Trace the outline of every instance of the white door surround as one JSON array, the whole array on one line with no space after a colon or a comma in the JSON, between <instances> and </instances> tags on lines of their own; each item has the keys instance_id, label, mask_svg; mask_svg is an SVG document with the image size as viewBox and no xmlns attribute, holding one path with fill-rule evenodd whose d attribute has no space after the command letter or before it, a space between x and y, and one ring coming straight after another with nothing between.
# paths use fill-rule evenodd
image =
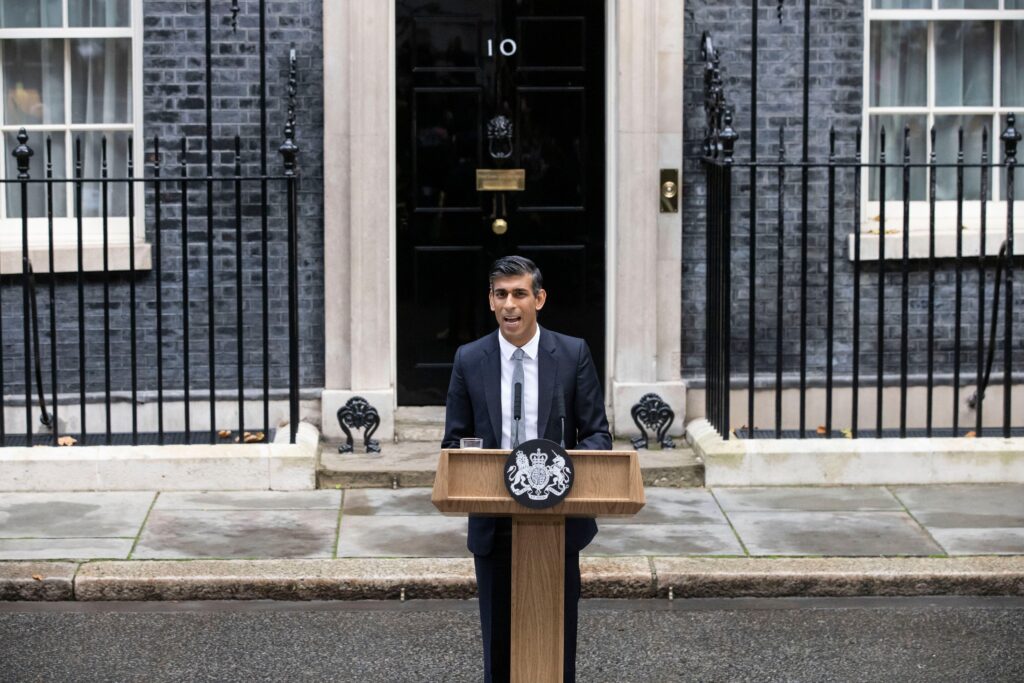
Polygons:
<instances>
[{"instance_id":1,"label":"white door surround","mask_svg":"<svg viewBox=\"0 0 1024 683\"><path fill-rule=\"evenodd\" d=\"M659 168L682 168L683 6L678 0L606 0L607 142L607 309L606 393L615 432L621 436L636 433L628 411L641 395L654 390L670 403L678 416L672 433L682 433L686 390L680 377L681 291L681 214L658 214ZM323 434L331 440L342 436L334 413L353 395L363 396L380 411L381 424L376 436L385 441L394 437L396 364L395 227L395 110L394 1L323 2L324 68L324 165L325 385L322 397Z\"/></svg>"}]
</instances>

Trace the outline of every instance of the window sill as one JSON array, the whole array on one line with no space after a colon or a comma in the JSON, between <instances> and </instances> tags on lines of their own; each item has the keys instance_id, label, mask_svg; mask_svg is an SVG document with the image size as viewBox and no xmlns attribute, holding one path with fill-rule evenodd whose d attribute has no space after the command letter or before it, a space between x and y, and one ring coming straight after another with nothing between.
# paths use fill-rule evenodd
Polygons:
<instances>
[{"instance_id":1,"label":"window sill","mask_svg":"<svg viewBox=\"0 0 1024 683\"><path fill-rule=\"evenodd\" d=\"M878 233L863 232L860 237L860 262L879 260L881 237ZM952 258L956 256L956 233L951 231L937 231L935 235L935 258ZM909 259L925 259L929 257L929 232L911 230L910 234ZM898 261L903 259L903 237L902 230L888 231L885 237L885 261ZM977 257L980 252L980 233L975 230L964 230L962 234L961 257ZM1007 232L1003 230L989 229L986 233L985 253L990 256L996 256ZM848 260L854 262L855 248L855 236L852 232L847 238ZM1024 231L1014 230L1014 244L1024 246Z\"/></svg>"},{"instance_id":2,"label":"window sill","mask_svg":"<svg viewBox=\"0 0 1024 683\"><path fill-rule=\"evenodd\" d=\"M50 268L48 244L30 245L29 256L33 271L37 274L54 272L59 273L78 273L78 248L76 244L56 244L53 251L54 265ZM108 272L130 271L129 259L131 248L127 242L112 242L108 246ZM83 272L103 272L104 248L102 243L96 244L88 243L82 246ZM20 274L22 270L22 251L20 247L14 248L2 247L0 251L0 275ZM138 242L134 245L135 263L135 271L148 271L152 268L150 243Z\"/></svg>"}]
</instances>

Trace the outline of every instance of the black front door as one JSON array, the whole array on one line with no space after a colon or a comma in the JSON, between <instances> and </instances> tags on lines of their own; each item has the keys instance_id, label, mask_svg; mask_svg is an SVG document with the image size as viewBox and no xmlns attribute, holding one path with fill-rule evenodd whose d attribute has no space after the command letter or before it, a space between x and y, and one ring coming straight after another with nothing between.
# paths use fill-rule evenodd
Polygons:
<instances>
[{"instance_id":1,"label":"black front door","mask_svg":"<svg viewBox=\"0 0 1024 683\"><path fill-rule=\"evenodd\" d=\"M534 260L542 270L549 301L540 315L541 325L588 340L600 373L603 369L605 301L604 3L597 0L397 0L397 232L398 400L401 405L443 405L455 349L495 329L496 323L486 301L488 265L501 254L521 254ZM523 169L526 189L505 192L477 191L477 169ZM502 118L511 124L511 138L506 137Z\"/></svg>"}]
</instances>

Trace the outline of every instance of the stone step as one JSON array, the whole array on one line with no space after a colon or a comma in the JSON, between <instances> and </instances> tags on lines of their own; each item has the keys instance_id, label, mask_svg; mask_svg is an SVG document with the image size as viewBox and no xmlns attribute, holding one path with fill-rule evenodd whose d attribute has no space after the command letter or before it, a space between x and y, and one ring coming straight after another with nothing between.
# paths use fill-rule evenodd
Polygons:
<instances>
[{"instance_id":1,"label":"stone step","mask_svg":"<svg viewBox=\"0 0 1024 683\"><path fill-rule=\"evenodd\" d=\"M439 444L443 438L445 415L445 408L441 406L405 406L395 409L395 436L397 442L433 442Z\"/></svg>"},{"instance_id":2,"label":"stone step","mask_svg":"<svg viewBox=\"0 0 1024 683\"><path fill-rule=\"evenodd\" d=\"M431 441L401 441L397 443L383 443L381 454L364 454L359 443L356 447L357 453L338 454L337 443L325 444L321 454L317 479L319 488L357 488L428 487L433 485L440 442L439 438ZM686 487L700 487L704 485L704 465L690 448L680 444L676 449L654 451L640 450L640 463L645 486ZM630 450L632 446L626 441L616 441L614 449Z\"/></svg>"}]
</instances>

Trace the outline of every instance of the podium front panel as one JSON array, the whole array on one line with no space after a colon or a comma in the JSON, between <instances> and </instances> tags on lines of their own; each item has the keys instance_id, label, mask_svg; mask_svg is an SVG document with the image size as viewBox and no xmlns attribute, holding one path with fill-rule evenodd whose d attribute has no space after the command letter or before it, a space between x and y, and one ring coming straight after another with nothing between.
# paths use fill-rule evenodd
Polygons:
<instances>
[{"instance_id":1,"label":"podium front panel","mask_svg":"<svg viewBox=\"0 0 1024 683\"><path fill-rule=\"evenodd\" d=\"M441 452L432 500L440 511L451 514L601 516L633 515L645 504L636 451L569 451L575 470L573 487L562 502L550 508L533 510L519 504L510 497L504 485L504 469L509 450L446 449Z\"/></svg>"}]
</instances>

